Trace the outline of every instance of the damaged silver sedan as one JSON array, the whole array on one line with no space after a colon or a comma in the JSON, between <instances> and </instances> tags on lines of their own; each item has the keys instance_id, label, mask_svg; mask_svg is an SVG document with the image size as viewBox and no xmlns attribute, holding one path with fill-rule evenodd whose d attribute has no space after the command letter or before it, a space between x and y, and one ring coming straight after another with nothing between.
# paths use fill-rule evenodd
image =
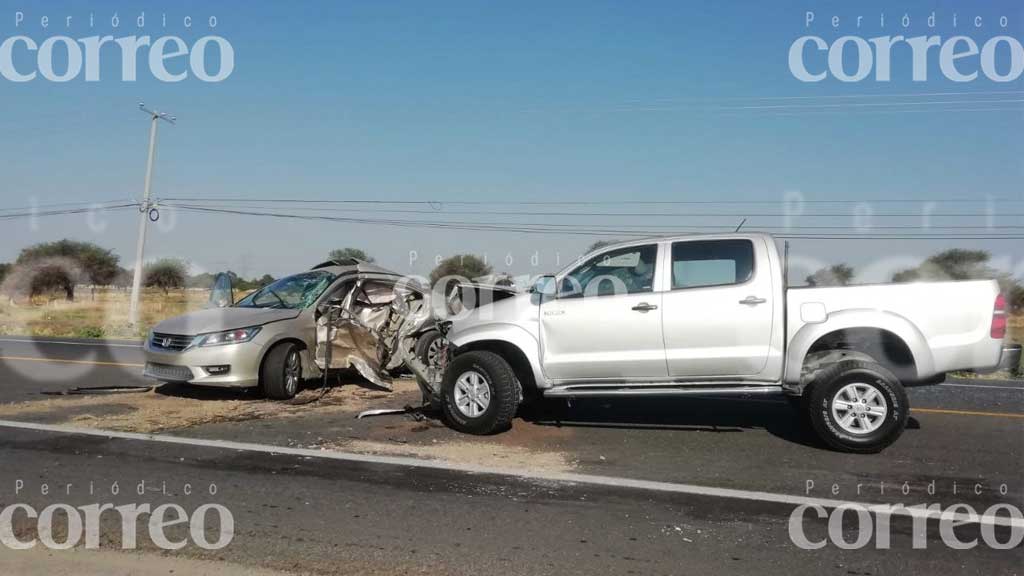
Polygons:
<instances>
[{"instance_id":1,"label":"damaged silver sedan","mask_svg":"<svg viewBox=\"0 0 1024 576\"><path fill-rule=\"evenodd\" d=\"M398 370L403 365L396 352L396 343L411 338L414 354L418 345L425 363L432 349L435 357L440 337L426 308L404 325L399 338L400 321L421 308L416 304L426 300L426 288L398 274L365 262L350 260L325 262L308 271L282 278L234 303L230 281L222 274L212 292L208 309L168 319L155 326L144 346L146 361L145 375L158 381L231 388L258 388L265 396L276 399L294 398L304 380L322 377L327 363L332 368L354 368L380 387L390 388L390 371ZM323 315L329 311L337 314L331 337L338 339L326 364L317 329L326 325Z\"/></svg>"}]
</instances>

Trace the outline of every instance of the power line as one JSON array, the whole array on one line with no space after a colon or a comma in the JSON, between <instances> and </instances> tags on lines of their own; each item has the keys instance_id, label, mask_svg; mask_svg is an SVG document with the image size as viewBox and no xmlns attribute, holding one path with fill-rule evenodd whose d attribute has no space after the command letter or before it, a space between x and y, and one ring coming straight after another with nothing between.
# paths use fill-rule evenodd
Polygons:
<instances>
[{"instance_id":1,"label":"power line","mask_svg":"<svg viewBox=\"0 0 1024 576\"><path fill-rule=\"evenodd\" d=\"M646 100L656 102L733 101L817 100L842 99L889 98L928 98L932 97L965 96L973 97L980 96L1003 96L1024 94L1024 91L1016 90L1004 90L1000 91L969 91L949 92L877 94L867 94L863 93L843 95L839 94L806 95L796 96L751 96L688 98L666 98ZM644 102L644 100L634 99L625 102Z\"/></svg>"},{"instance_id":2,"label":"power line","mask_svg":"<svg viewBox=\"0 0 1024 576\"><path fill-rule=\"evenodd\" d=\"M41 208L50 208L76 206L77 207L97 207L101 208L105 205L125 202L124 198L111 200L92 202L78 201L58 202L54 203L38 204L29 206L6 208L0 208L0 212L21 211L37 210Z\"/></svg>"},{"instance_id":3,"label":"power line","mask_svg":"<svg viewBox=\"0 0 1024 576\"><path fill-rule=\"evenodd\" d=\"M799 225L779 226L759 225L758 229L789 230L797 229L818 230L863 230L882 229L905 230L914 229L927 230L960 229L964 230L1019 229L1024 230L1024 225L950 225L946 224L932 225L873 225L851 226L833 224L831 225ZM385 210L322 208L291 208L292 211L312 211L318 214L325 212L360 213L366 212L379 213L403 213L424 216L441 216L455 214L465 215L510 216L532 215L541 214L546 216L557 215L558 213L504 212L469 211L429 212L410 210ZM564 227L571 228L605 226L605 223L569 223L489 221L482 224ZM242 207L226 205L199 205L167 203L163 206L186 209L219 209L231 212L240 211ZM686 228L720 229L733 228L733 222L722 224L687 224ZM261 209L276 211L264 214L278 214L283 209L278 207L244 206L246 211ZM678 226L643 223L643 229L678 229ZM627 215L620 213L600 213L601 217L621 217ZM743 214L735 214L728 217L740 218ZM572 216L584 216L575 212ZM429 220L424 222L443 223ZM456 222L456 224L464 224L467 222ZM621 226L627 223L615 223ZM295 214L300 217L305 214ZM816 215L806 215L811 218Z\"/></svg>"},{"instance_id":4,"label":"power line","mask_svg":"<svg viewBox=\"0 0 1024 576\"><path fill-rule=\"evenodd\" d=\"M787 202L776 200L668 200L568 201L448 200L419 200L415 201L350 199L339 200L319 199L228 197L163 197L159 201L204 202L231 202L246 203L265 202L269 203L324 204L417 205L442 207L446 205L541 205L564 206L617 205L762 205L783 204ZM876 198L874 199L818 199L794 200L791 204L860 204L865 203L904 204L955 203L960 204L979 203L1024 203L1024 199L1000 198L971 199L965 198L941 199L906 199Z\"/></svg>"},{"instance_id":5,"label":"power line","mask_svg":"<svg viewBox=\"0 0 1024 576\"><path fill-rule=\"evenodd\" d=\"M961 106L966 105L1017 104L1024 103L1024 99L1015 98L1011 99L953 100L896 101L892 102L841 102L825 104L811 103L722 105L715 104L701 105L684 104L677 106L672 105L664 106L626 106L618 108L608 108L609 112L654 111L749 111L786 109L790 110L841 109L898 108L912 106Z\"/></svg>"},{"instance_id":6,"label":"power line","mask_svg":"<svg viewBox=\"0 0 1024 576\"><path fill-rule=\"evenodd\" d=\"M595 217L694 218L717 217L743 218L748 217L790 218L805 217L848 217L856 215L849 213L812 213L802 214L731 212L727 213L715 212L696 212L690 213L668 212L589 212L486 211L436 210L432 212L425 212L421 210L393 209L382 210L358 209L345 209L344 212L356 212L393 213L427 215L431 214L444 215L527 216ZM884 218L915 218L924 217L959 218L1024 217L1024 213L1014 213L1008 214L993 212L991 213L877 213L864 216ZM221 205L189 205L193 207L202 207L239 208ZM169 203L168 206L187 206L183 204ZM272 210L277 208L266 208Z\"/></svg>"},{"instance_id":7,"label":"power line","mask_svg":"<svg viewBox=\"0 0 1024 576\"><path fill-rule=\"evenodd\" d=\"M382 225L409 228L430 228L460 230L493 231L524 233L621 236L651 236L650 229L619 229L597 228L590 229L556 228L544 224L526 225L519 224L513 225L473 222L447 222L412 220L356 218L239 210L235 210L189 206L179 206L185 211L253 216L312 221L322 221ZM1010 240L1024 239L1024 235L1016 234L1005 234L1001 235L974 233L952 234L817 234L786 233L777 235L782 238L807 239L937 239ZM680 227L679 233L686 233L686 227ZM727 231L731 228L723 227L723 231ZM758 230L752 227L751 231Z\"/></svg>"},{"instance_id":8,"label":"power line","mask_svg":"<svg viewBox=\"0 0 1024 576\"><path fill-rule=\"evenodd\" d=\"M58 210L44 211L34 211L6 214L0 214L0 220L13 220L25 218L30 218L56 216L80 214L105 211L110 211L140 206L136 203L108 206Z\"/></svg>"}]
</instances>

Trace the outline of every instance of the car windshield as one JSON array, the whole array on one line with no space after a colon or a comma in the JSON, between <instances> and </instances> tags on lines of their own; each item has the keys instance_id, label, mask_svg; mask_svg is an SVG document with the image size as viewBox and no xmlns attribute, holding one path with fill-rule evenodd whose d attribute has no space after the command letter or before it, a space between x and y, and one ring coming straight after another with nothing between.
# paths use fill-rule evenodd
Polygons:
<instances>
[{"instance_id":1,"label":"car windshield","mask_svg":"<svg viewBox=\"0 0 1024 576\"><path fill-rule=\"evenodd\" d=\"M311 306L335 279L335 274L322 270L316 270L283 278L263 287L242 299L235 305L239 307L299 309Z\"/></svg>"}]
</instances>

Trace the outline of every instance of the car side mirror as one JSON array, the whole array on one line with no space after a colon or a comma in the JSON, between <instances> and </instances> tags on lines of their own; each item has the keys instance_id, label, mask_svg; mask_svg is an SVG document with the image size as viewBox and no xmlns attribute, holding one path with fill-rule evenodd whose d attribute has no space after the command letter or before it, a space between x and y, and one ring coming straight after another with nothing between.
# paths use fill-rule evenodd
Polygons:
<instances>
[{"instance_id":1,"label":"car side mirror","mask_svg":"<svg viewBox=\"0 0 1024 576\"><path fill-rule=\"evenodd\" d=\"M234 304L233 289L233 284L229 275L225 273L220 273L215 278L211 290L207 306L209 308L223 308L232 306Z\"/></svg>"}]
</instances>

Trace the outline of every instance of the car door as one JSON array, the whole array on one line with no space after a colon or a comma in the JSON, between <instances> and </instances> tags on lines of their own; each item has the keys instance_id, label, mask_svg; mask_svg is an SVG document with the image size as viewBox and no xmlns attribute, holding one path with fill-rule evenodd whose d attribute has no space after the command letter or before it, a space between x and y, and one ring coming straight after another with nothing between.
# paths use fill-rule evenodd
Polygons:
<instances>
[{"instance_id":1,"label":"car door","mask_svg":"<svg viewBox=\"0 0 1024 576\"><path fill-rule=\"evenodd\" d=\"M587 380L664 379L667 375L662 334L660 276L657 269L659 244L654 243L612 249L592 257L558 279L556 297L541 303L540 310L543 367L548 378L555 380Z\"/></svg>"},{"instance_id":2,"label":"car door","mask_svg":"<svg viewBox=\"0 0 1024 576\"><path fill-rule=\"evenodd\" d=\"M664 337L669 375L678 378L696 378L732 376L750 377L764 371L770 352L774 307L783 303L773 301L774 294L772 269L768 266L768 252L763 240L737 239L676 241L672 243L666 282L670 286L663 296Z\"/></svg>"}]
</instances>

